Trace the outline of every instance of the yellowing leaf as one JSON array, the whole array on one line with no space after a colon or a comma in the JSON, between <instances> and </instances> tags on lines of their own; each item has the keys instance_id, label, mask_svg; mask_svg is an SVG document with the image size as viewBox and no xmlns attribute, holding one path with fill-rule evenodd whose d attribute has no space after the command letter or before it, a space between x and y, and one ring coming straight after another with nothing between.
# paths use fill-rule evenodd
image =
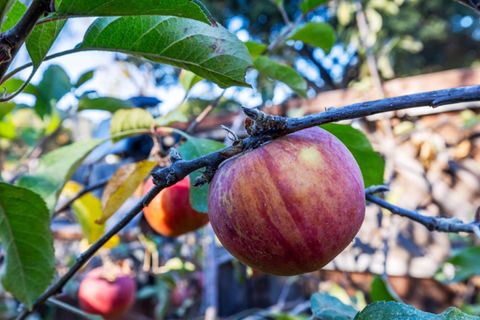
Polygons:
<instances>
[{"instance_id":1,"label":"yellowing leaf","mask_svg":"<svg viewBox=\"0 0 480 320\"><path fill-rule=\"evenodd\" d=\"M109 181L103 192L102 205L103 212L96 222L102 224L117 211L126 200L134 193L137 188L149 174L156 164L154 161L145 160L140 162L128 164L118 169Z\"/></svg>"},{"instance_id":2,"label":"yellowing leaf","mask_svg":"<svg viewBox=\"0 0 480 320\"><path fill-rule=\"evenodd\" d=\"M105 225L100 225L94 222L102 217L102 209L100 200L91 193L87 193L75 201L71 206L76 218L82 229L84 235L89 244L93 243L103 235L105 231ZM72 197L79 193L82 189L82 185L72 181L67 182L63 191L63 195L67 197ZM117 243L118 245L119 239L113 239L119 235L117 235L110 240L110 245Z\"/></svg>"},{"instance_id":3,"label":"yellowing leaf","mask_svg":"<svg viewBox=\"0 0 480 320\"><path fill-rule=\"evenodd\" d=\"M116 142L120 139L119 136L122 135L126 135L131 132L136 132L139 130L150 129L154 122L152 115L148 111L138 108L133 108L131 109L121 109L115 112L111 120L110 128L110 132L112 136L112 141Z\"/></svg>"}]
</instances>

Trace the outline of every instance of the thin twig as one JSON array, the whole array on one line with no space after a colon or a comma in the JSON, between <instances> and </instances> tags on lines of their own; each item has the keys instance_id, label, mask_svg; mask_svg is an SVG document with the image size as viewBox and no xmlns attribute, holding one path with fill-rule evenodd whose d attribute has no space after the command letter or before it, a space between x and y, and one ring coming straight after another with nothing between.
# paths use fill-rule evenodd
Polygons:
<instances>
[{"instance_id":1,"label":"thin twig","mask_svg":"<svg viewBox=\"0 0 480 320\"><path fill-rule=\"evenodd\" d=\"M459 219L455 218L450 218L426 216L416 211L405 209L392 204L370 193L366 193L366 199L371 202L376 204L379 206L388 210L394 214L410 219L423 225L430 231L435 231L453 233L458 233L463 232L477 234L476 230L480 227L480 221L474 221L469 223L465 223Z\"/></svg>"},{"instance_id":2,"label":"thin twig","mask_svg":"<svg viewBox=\"0 0 480 320\"><path fill-rule=\"evenodd\" d=\"M282 18L287 26L291 24L291 21L285 9L283 1L279 2L271 0L274 2L278 9L281 14Z\"/></svg>"},{"instance_id":3,"label":"thin twig","mask_svg":"<svg viewBox=\"0 0 480 320\"><path fill-rule=\"evenodd\" d=\"M81 317L85 319L92 320L100 320L104 319L100 316L99 316L88 314L66 303L55 298L52 297L47 300L47 303L49 303L61 309L63 309L71 313Z\"/></svg>"},{"instance_id":4,"label":"thin twig","mask_svg":"<svg viewBox=\"0 0 480 320\"><path fill-rule=\"evenodd\" d=\"M8 101L12 99L22 92L29 84L33 77L35 73L36 69L34 68L31 72L29 76L16 91L8 95L3 95L5 96L0 97L0 102L4 102Z\"/></svg>"},{"instance_id":5,"label":"thin twig","mask_svg":"<svg viewBox=\"0 0 480 320\"><path fill-rule=\"evenodd\" d=\"M369 72L373 80L374 85L376 89L383 99L386 95L383 87L382 80L379 73L377 61L374 53L372 47L369 42L370 27L369 27L365 13L362 4L360 0L355 0L354 2L356 14L356 21L360 36L360 41L365 49L365 53Z\"/></svg>"},{"instance_id":6,"label":"thin twig","mask_svg":"<svg viewBox=\"0 0 480 320\"><path fill-rule=\"evenodd\" d=\"M186 131L189 134L193 132L198 125L199 124L218 106L221 99L224 96L226 89L221 92L221 93L216 99L203 110L202 111L189 125Z\"/></svg>"},{"instance_id":7,"label":"thin twig","mask_svg":"<svg viewBox=\"0 0 480 320\"><path fill-rule=\"evenodd\" d=\"M221 162L236 155L260 146L264 143L284 135L307 128L330 122L361 117L388 111L405 109L429 105L434 106L467 101L480 101L480 86L472 86L453 89L435 91L361 103L350 105L343 108L330 109L324 112L299 118L290 118L268 115L259 110L251 109L244 109L245 113L253 122L252 128L256 128L249 137L238 141L231 146L191 160L179 160L166 167L155 170L152 174L155 185L125 216L96 242L78 257L76 261L68 271L48 288L35 302L31 310L23 309L16 320L24 319L50 297L60 292L65 284L93 257L98 250L140 213L144 206L148 204L161 190L176 183L192 172L202 168L213 170L219 166ZM373 203L376 199L373 195L367 195ZM461 227L458 231L465 231ZM378 198L381 204L383 200ZM455 229L449 228L451 232Z\"/></svg>"},{"instance_id":8,"label":"thin twig","mask_svg":"<svg viewBox=\"0 0 480 320\"><path fill-rule=\"evenodd\" d=\"M67 210L75 201L79 199L86 194L92 191L99 189L103 187L107 184L109 180L105 180L93 185L86 188L85 188L79 192L73 197L67 201L59 208L53 213L53 217Z\"/></svg>"},{"instance_id":9,"label":"thin twig","mask_svg":"<svg viewBox=\"0 0 480 320\"><path fill-rule=\"evenodd\" d=\"M3 78L1 79L0 84L2 84L7 80L12 77L16 74L28 68L33 66L33 62L29 62L16 68L5 74ZM47 61L52 59L70 54L76 53L84 51L79 48L75 48L67 50L58 52L54 54L52 54L44 58L43 61Z\"/></svg>"},{"instance_id":10,"label":"thin twig","mask_svg":"<svg viewBox=\"0 0 480 320\"><path fill-rule=\"evenodd\" d=\"M304 18L304 14L301 14L295 21L295 22L287 24L282 31L279 36L277 36L273 42L269 45L267 50L268 52L272 52L284 42L293 30Z\"/></svg>"}]
</instances>

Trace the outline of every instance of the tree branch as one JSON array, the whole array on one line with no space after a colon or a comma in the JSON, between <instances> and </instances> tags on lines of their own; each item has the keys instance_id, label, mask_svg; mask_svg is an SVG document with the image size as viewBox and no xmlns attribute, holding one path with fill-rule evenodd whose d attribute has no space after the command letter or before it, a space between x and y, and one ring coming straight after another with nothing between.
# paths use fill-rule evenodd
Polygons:
<instances>
[{"instance_id":1,"label":"tree branch","mask_svg":"<svg viewBox=\"0 0 480 320\"><path fill-rule=\"evenodd\" d=\"M473 221L469 223L465 223L459 219L454 218L450 218L426 216L416 211L405 209L392 204L366 191L366 199L371 202L376 204L379 206L388 210L394 214L410 219L423 225L430 231L435 231L453 233L457 233L462 232L475 234L476 236L480 238L480 221Z\"/></svg>"},{"instance_id":2,"label":"tree branch","mask_svg":"<svg viewBox=\"0 0 480 320\"><path fill-rule=\"evenodd\" d=\"M103 187L107 184L109 180L105 180L98 183L85 188L79 192L73 197L64 203L61 207L56 210L55 211L52 216L54 217L62 212L66 210L77 200L86 194L90 192L98 189Z\"/></svg>"},{"instance_id":3,"label":"tree branch","mask_svg":"<svg viewBox=\"0 0 480 320\"><path fill-rule=\"evenodd\" d=\"M32 310L23 309L16 319L24 319L40 305L50 297L60 292L65 284L85 265L106 242L123 228L163 189L176 183L195 170L205 168L205 174L199 177L197 183L207 182L221 162L234 156L257 147L275 138L307 128L330 122L351 119L391 111L424 106L436 107L442 105L460 102L473 101L480 101L480 86L458 88L435 91L361 103L354 104L341 108L330 109L324 112L299 118L290 118L268 115L257 109L243 109L250 120L249 132L250 136L242 140L235 141L233 145L192 160L184 160L178 159L169 166L155 170L152 174L155 185L118 223L89 248L79 256L73 266L38 298L34 304Z\"/></svg>"},{"instance_id":4,"label":"tree branch","mask_svg":"<svg viewBox=\"0 0 480 320\"><path fill-rule=\"evenodd\" d=\"M98 240L85 251L77 257L76 261L69 270L45 291L35 302L31 311L22 306L22 310L16 319L24 319L41 304L48 300L52 296L56 295L61 291L63 287L95 254L105 243L127 225L143 209L144 205L148 204L164 187L159 186L154 186L124 217Z\"/></svg>"},{"instance_id":5,"label":"tree branch","mask_svg":"<svg viewBox=\"0 0 480 320\"><path fill-rule=\"evenodd\" d=\"M4 76L13 59L24 42L35 26L37 21L41 18L43 14L54 11L53 7L54 3L53 0L33 0L33 2L19 21L13 28L2 34L0 34L0 80Z\"/></svg>"},{"instance_id":6,"label":"tree branch","mask_svg":"<svg viewBox=\"0 0 480 320\"><path fill-rule=\"evenodd\" d=\"M457 0L457 2L459 2L473 9L478 13L480 12L480 1L478 0Z\"/></svg>"},{"instance_id":7,"label":"tree branch","mask_svg":"<svg viewBox=\"0 0 480 320\"><path fill-rule=\"evenodd\" d=\"M200 123L217 107L225 93L226 89L224 89L219 96L202 111L189 125L186 131L187 133L191 134Z\"/></svg>"}]
</instances>

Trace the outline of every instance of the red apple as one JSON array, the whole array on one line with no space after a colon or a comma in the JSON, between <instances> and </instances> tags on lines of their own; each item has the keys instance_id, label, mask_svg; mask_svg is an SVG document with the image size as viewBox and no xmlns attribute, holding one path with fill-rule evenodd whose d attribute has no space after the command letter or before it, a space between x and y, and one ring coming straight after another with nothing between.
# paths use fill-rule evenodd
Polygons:
<instances>
[{"instance_id":1,"label":"red apple","mask_svg":"<svg viewBox=\"0 0 480 320\"><path fill-rule=\"evenodd\" d=\"M173 307L178 308L182 307L184 305L185 301L193 298L194 294L194 290L189 285L188 281L183 281L185 282L180 282L172 291L170 295L170 301Z\"/></svg>"},{"instance_id":2,"label":"red apple","mask_svg":"<svg viewBox=\"0 0 480 320\"><path fill-rule=\"evenodd\" d=\"M211 183L209 194L209 217L214 231L225 248L243 263L267 273L278 275L295 275L313 271L323 267L342 251L353 239L363 222L365 209L364 186L360 170L355 160L349 151L335 136L320 128L314 127L284 136L256 149L226 161L220 166Z\"/></svg>"},{"instance_id":3,"label":"red apple","mask_svg":"<svg viewBox=\"0 0 480 320\"><path fill-rule=\"evenodd\" d=\"M131 276L122 274L112 275L107 269L101 268L96 268L89 272L81 282L78 294L80 308L89 313L101 315L107 319L111 319L125 314L131 307L135 301L136 291L136 285L135 281Z\"/></svg>"},{"instance_id":4,"label":"red apple","mask_svg":"<svg viewBox=\"0 0 480 320\"><path fill-rule=\"evenodd\" d=\"M164 189L152 200L148 206L144 208L144 216L151 227L160 234L166 236L178 236L195 230L203 226L208 223L209 219L207 214L200 213L196 211L191 207L189 197L190 185L188 176L183 179L172 186ZM154 185L151 177L145 184L144 191L148 192Z\"/></svg>"}]
</instances>

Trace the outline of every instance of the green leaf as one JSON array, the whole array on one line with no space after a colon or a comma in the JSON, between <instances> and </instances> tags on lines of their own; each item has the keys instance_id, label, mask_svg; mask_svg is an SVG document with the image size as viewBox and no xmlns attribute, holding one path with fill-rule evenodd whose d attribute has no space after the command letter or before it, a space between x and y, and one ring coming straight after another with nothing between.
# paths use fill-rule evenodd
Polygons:
<instances>
[{"instance_id":1,"label":"green leaf","mask_svg":"<svg viewBox=\"0 0 480 320\"><path fill-rule=\"evenodd\" d=\"M18 22L25 12L27 8L21 1L17 0L16 0L4 18L4 21L2 25L1 24L0 32L3 32L8 30L12 28Z\"/></svg>"},{"instance_id":2,"label":"green leaf","mask_svg":"<svg viewBox=\"0 0 480 320\"><path fill-rule=\"evenodd\" d=\"M140 162L127 164L121 167L113 174L104 190L102 198L102 203L103 215L95 222L102 224L116 212L122 205L135 191L138 187L150 173L155 166L157 162L145 160Z\"/></svg>"},{"instance_id":3,"label":"green leaf","mask_svg":"<svg viewBox=\"0 0 480 320\"><path fill-rule=\"evenodd\" d=\"M248 41L246 42L245 43L245 47L246 46L252 58L254 59L261 55L267 50L267 46L265 44L253 41Z\"/></svg>"},{"instance_id":4,"label":"green leaf","mask_svg":"<svg viewBox=\"0 0 480 320\"><path fill-rule=\"evenodd\" d=\"M65 24L66 20L56 20L43 23L36 26L28 37L26 41L26 47L31 58L35 69L41 64L56 39L63 28Z\"/></svg>"},{"instance_id":5,"label":"green leaf","mask_svg":"<svg viewBox=\"0 0 480 320\"><path fill-rule=\"evenodd\" d=\"M11 140L15 139L16 137L16 133L15 126L12 120L10 118L8 121L4 120L0 122L0 136L1 138L5 138Z\"/></svg>"},{"instance_id":6,"label":"green leaf","mask_svg":"<svg viewBox=\"0 0 480 320\"><path fill-rule=\"evenodd\" d=\"M0 90L5 92L12 93L18 91L18 89L22 86L25 81L17 78L10 78L2 84L0 86ZM23 93L34 95L36 96L40 94L36 86L30 83L24 88Z\"/></svg>"},{"instance_id":7,"label":"green leaf","mask_svg":"<svg viewBox=\"0 0 480 320\"><path fill-rule=\"evenodd\" d=\"M400 297L396 293L393 288L389 285L388 279L384 279L383 277L376 275L371 284L370 297L373 302L380 301L401 301Z\"/></svg>"},{"instance_id":8,"label":"green leaf","mask_svg":"<svg viewBox=\"0 0 480 320\"><path fill-rule=\"evenodd\" d=\"M37 99L34 108L38 115L43 118L46 115L51 114L56 105L57 102L72 89L70 78L63 68L57 65L50 65L44 73L42 79L37 86L39 94L37 95Z\"/></svg>"},{"instance_id":9,"label":"green leaf","mask_svg":"<svg viewBox=\"0 0 480 320\"><path fill-rule=\"evenodd\" d=\"M4 20L4 19L13 6L15 2L15 0L0 0L0 25L3 24Z\"/></svg>"},{"instance_id":10,"label":"green leaf","mask_svg":"<svg viewBox=\"0 0 480 320\"><path fill-rule=\"evenodd\" d=\"M390 319L413 320L479 320L479 317L468 315L455 308L450 308L440 314L434 314L421 311L416 309L412 306L396 302L377 302L367 306L365 309L358 313L354 320L379 320Z\"/></svg>"},{"instance_id":11,"label":"green leaf","mask_svg":"<svg viewBox=\"0 0 480 320\"><path fill-rule=\"evenodd\" d=\"M179 151L184 160L190 160L201 156L220 149L224 147L224 144L213 140L198 138L186 135L187 141L179 147ZM208 210L208 186L207 184L197 187L193 185L198 177L202 174L202 170L197 170L189 175L191 187L190 190L190 202L192 206L196 211L206 213Z\"/></svg>"},{"instance_id":12,"label":"green leaf","mask_svg":"<svg viewBox=\"0 0 480 320\"><path fill-rule=\"evenodd\" d=\"M1 103L0 104L0 120L2 120L4 116L10 113L16 106L17 105L13 102L3 102Z\"/></svg>"},{"instance_id":13,"label":"green leaf","mask_svg":"<svg viewBox=\"0 0 480 320\"><path fill-rule=\"evenodd\" d=\"M374 151L367 137L360 131L348 125L332 124L326 124L320 126L334 135L347 147L354 157L358 164L362 173L365 187L370 187L368 186L383 184L385 165L384 161L380 154Z\"/></svg>"},{"instance_id":14,"label":"green leaf","mask_svg":"<svg viewBox=\"0 0 480 320\"><path fill-rule=\"evenodd\" d=\"M448 258L447 262L452 264L455 268L455 275L453 281L457 282L466 280L472 277L480 274L480 246L475 246L460 250L449 259Z\"/></svg>"},{"instance_id":15,"label":"green leaf","mask_svg":"<svg viewBox=\"0 0 480 320\"><path fill-rule=\"evenodd\" d=\"M298 40L315 47L323 49L325 52L329 52L335 43L336 38L335 33L332 27L328 23L318 22L310 22L295 30L289 39L294 40Z\"/></svg>"},{"instance_id":16,"label":"green leaf","mask_svg":"<svg viewBox=\"0 0 480 320\"><path fill-rule=\"evenodd\" d=\"M105 140L102 139L91 139L93 140L80 141L57 149L48 153L42 157L36 170L32 174L28 174L20 178L17 183L18 185L32 190L42 196L47 204L48 209L52 212L58 199L59 194L67 180L69 180L72 175L80 165L86 156L96 147Z\"/></svg>"},{"instance_id":17,"label":"green leaf","mask_svg":"<svg viewBox=\"0 0 480 320\"><path fill-rule=\"evenodd\" d=\"M180 83L187 93L190 91L193 86L202 80L203 80L203 78L190 71L184 70L182 70L180 74L179 79Z\"/></svg>"},{"instance_id":18,"label":"green leaf","mask_svg":"<svg viewBox=\"0 0 480 320\"><path fill-rule=\"evenodd\" d=\"M78 88L93 78L95 73L95 70L89 70L80 75L78 79L74 85L75 88Z\"/></svg>"},{"instance_id":19,"label":"green leaf","mask_svg":"<svg viewBox=\"0 0 480 320\"><path fill-rule=\"evenodd\" d=\"M97 97L95 98L83 97L79 99L77 111L90 110L101 110L108 111L113 113L121 109L131 108L133 104L128 101L111 97Z\"/></svg>"},{"instance_id":20,"label":"green leaf","mask_svg":"<svg viewBox=\"0 0 480 320\"><path fill-rule=\"evenodd\" d=\"M302 11L304 14L309 12L313 10L319 6L327 2L327 0L303 0L300 5L300 7Z\"/></svg>"},{"instance_id":21,"label":"green leaf","mask_svg":"<svg viewBox=\"0 0 480 320\"><path fill-rule=\"evenodd\" d=\"M148 111L138 108L133 108L131 109L122 109L115 112L111 120L110 128L110 132L112 137L112 141L117 141L121 139L116 136L128 134L130 132L134 132L140 129L150 129L155 122L152 116Z\"/></svg>"},{"instance_id":22,"label":"green leaf","mask_svg":"<svg viewBox=\"0 0 480 320\"><path fill-rule=\"evenodd\" d=\"M189 119L185 113L177 108L177 109L174 110L161 117L157 118L155 121L157 125L162 126L167 126L172 124L173 123L179 122L184 123L188 121Z\"/></svg>"},{"instance_id":23,"label":"green leaf","mask_svg":"<svg viewBox=\"0 0 480 320\"><path fill-rule=\"evenodd\" d=\"M311 304L312 313L314 317L324 320L351 320L356 316L357 312L352 306L344 304L337 298L325 293L316 293L312 295L310 300Z\"/></svg>"},{"instance_id":24,"label":"green leaf","mask_svg":"<svg viewBox=\"0 0 480 320\"><path fill-rule=\"evenodd\" d=\"M289 86L294 92L303 97L306 97L307 83L303 77L294 69L287 65L276 62L265 56L260 56L254 60L254 65L257 70L268 77L282 82Z\"/></svg>"},{"instance_id":25,"label":"green leaf","mask_svg":"<svg viewBox=\"0 0 480 320\"><path fill-rule=\"evenodd\" d=\"M60 16L130 16L153 15L175 16L193 19L209 23L213 20L210 14L203 4L197 0L139 0L135 1L129 0L56 0L56 14Z\"/></svg>"},{"instance_id":26,"label":"green leaf","mask_svg":"<svg viewBox=\"0 0 480 320\"><path fill-rule=\"evenodd\" d=\"M282 0L273 0L276 5L279 6L283 6L283 2L285 1Z\"/></svg>"},{"instance_id":27,"label":"green leaf","mask_svg":"<svg viewBox=\"0 0 480 320\"><path fill-rule=\"evenodd\" d=\"M243 43L221 26L212 26L194 20L174 17L152 16L136 16L131 17L99 18L90 26L86 33L83 41L80 45L80 49L87 50L96 50L117 51L143 57L156 62L170 64L191 71L204 78L214 82L223 87L235 85L246 86L245 79L246 68L251 65L251 59Z\"/></svg>"},{"instance_id":28,"label":"green leaf","mask_svg":"<svg viewBox=\"0 0 480 320\"><path fill-rule=\"evenodd\" d=\"M0 240L5 251L5 259L3 267L2 280L2 286L30 309L33 303L48 286L53 278L55 270L55 261L52 235L50 229L50 217L46 205L40 196L29 190L4 183L0 183Z\"/></svg>"}]
</instances>

